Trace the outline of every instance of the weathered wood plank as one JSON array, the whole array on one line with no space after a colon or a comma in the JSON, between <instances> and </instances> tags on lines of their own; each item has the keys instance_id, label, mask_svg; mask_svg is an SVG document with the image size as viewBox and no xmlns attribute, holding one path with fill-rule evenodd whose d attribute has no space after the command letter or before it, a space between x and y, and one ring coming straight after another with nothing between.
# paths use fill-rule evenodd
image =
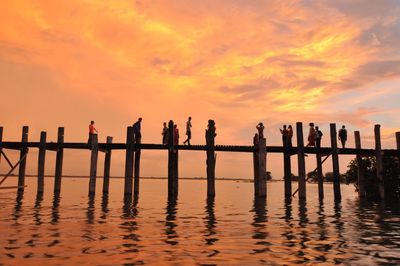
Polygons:
<instances>
[{"instance_id":1,"label":"weathered wood plank","mask_svg":"<svg viewBox=\"0 0 400 266\"><path fill-rule=\"evenodd\" d=\"M127 196L132 195L133 183L133 173L134 147L134 132L133 127L127 127L127 131L126 150L125 172L124 195Z\"/></svg>"},{"instance_id":2,"label":"weathered wood plank","mask_svg":"<svg viewBox=\"0 0 400 266\"><path fill-rule=\"evenodd\" d=\"M112 150L107 150L107 151L105 155L104 166L103 185L103 194L108 194L109 190L110 174L111 158ZM112 143L113 139L111 136L108 136L107 139L107 144L108 144Z\"/></svg>"},{"instance_id":3,"label":"weathered wood plank","mask_svg":"<svg viewBox=\"0 0 400 266\"><path fill-rule=\"evenodd\" d=\"M301 122L297 122L296 125L297 145L298 165L298 173L299 179L298 183L299 189L299 198L305 199L306 197L306 178L305 161L304 148L303 131L303 127Z\"/></svg>"},{"instance_id":4,"label":"weathered wood plank","mask_svg":"<svg viewBox=\"0 0 400 266\"><path fill-rule=\"evenodd\" d=\"M45 167L46 147L46 143L47 133L43 131L42 131L40 135L40 143L38 157L38 177L37 190L37 194L42 194L44 191L44 185Z\"/></svg>"},{"instance_id":5,"label":"weathered wood plank","mask_svg":"<svg viewBox=\"0 0 400 266\"><path fill-rule=\"evenodd\" d=\"M206 142L207 150L206 154L207 158L206 160L207 184L207 195L210 196L215 196L215 142L215 123L213 120L209 120L208 123L208 127L206 131Z\"/></svg>"},{"instance_id":6,"label":"weathered wood plank","mask_svg":"<svg viewBox=\"0 0 400 266\"><path fill-rule=\"evenodd\" d=\"M358 194L360 198L364 198L366 196L365 185L365 178L364 167L364 163L361 156L359 155L356 156L357 166L357 174L358 190ZM354 132L355 142L355 146L357 149L361 149L361 139L359 130Z\"/></svg>"},{"instance_id":7,"label":"weathered wood plank","mask_svg":"<svg viewBox=\"0 0 400 266\"><path fill-rule=\"evenodd\" d=\"M98 147L98 135L96 134L92 134L91 137L92 138L91 143L91 153L90 168L89 187L89 195L94 195L96 190L97 167L98 155L99 150Z\"/></svg>"},{"instance_id":8,"label":"weathered wood plank","mask_svg":"<svg viewBox=\"0 0 400 266\"><path fill-rule=\"evenodd\" d=\"M339 165L339 161L337 143L337 137L336 124L331 122L330 127L331 145L332 149L332 153L333 173L333 180L334 198L335 202L337 202L341 200L340 179Z\"/></svg>"},{"instance_id":9,"label":"weathered wood plank","mask_svg":"<svg viewBox=\"0 0 400 266\"><path fill-rule=\"evenodd\" d=\"M64 127L59 127L58 130L58 136L57 140L58 148L56 155L56 159L55 176L54 190L54 194L58 195L60 193L61 189L62 174L63 164L63 153L64 133Z\"/></svg>"},{"instance_id":10,"label":"weathered wood plank","mask_svg":"<svg viewBox=\"0 0 400 266\"><path fill-rule=\"evenodd\" d=\"M381 142L380 125L375 125L374 127L375 145L376 169L379 182L378 186L379 188L379 193L381 200L384 200L385 198L384 180L383 173L383 162L382 155Z\"/></svg>"},{"instance_id":11,"label":"weathered wood plank","mask_svg":"<svg viewBox=\"0 0 400 266\"><path fill-rule=\"evenodd\" d=\"M24 191L25 183L26 163L28 148L25 147L21 149L20 155L20 159L21 161L19 165L18 185L18 191L20 192ZM22 138L21 142L26 144L28 141L28 137L29 127L27 126L23 126L22 133Z\"/></svg>"}]
</instances>

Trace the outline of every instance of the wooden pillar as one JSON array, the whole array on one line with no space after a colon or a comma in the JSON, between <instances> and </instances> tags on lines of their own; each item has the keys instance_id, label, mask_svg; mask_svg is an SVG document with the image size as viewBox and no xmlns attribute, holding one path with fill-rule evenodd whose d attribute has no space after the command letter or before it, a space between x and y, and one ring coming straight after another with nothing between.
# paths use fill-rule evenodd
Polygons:
<instances>
[{"instance_id":1,"label":"wooden pillar","mask_svg":"<svg viewBox=\"0 0 400 266\"><path fill-rule=\"evenodd\" d=\"M134 147L134 132L133 127L128 127L127 130L126 151L125 173L124 196L131 195L132 195L133 183L133 173Z\"/></svg>"},{"instance_id":2,"label":"wooden pillar","mask_svg":"<svg viewBox=\"0 0 400 266\"><path fill-rule=\"evenodd\" d=\"M170 120L168 126L168 196L175 196L177 195L177 191L175 186L176 184L175 178L176 174L175 173L177 164L176 163L176 150L174 144L174 124L172 120Z\"/></svg>"},{"instance_id":3,"label":"wooden pillar","mask_svg":"<svg viewBox=\"0 0 400 266\"><path fill-rule=\"evenodd\" d=\"M61 190L62 166L63 168L63 153L64 133L64 127L59 127L58 130L58 139L57 144L58 142L58 147L56 155L56 160L55 175L54 192L55 194L59 194Z\"/></svg>"},{"instance_id":4,"label":"wooden pillar","mask_svg":"<svg viewBox=\"0 0 400 266\"><path fill-rule=\"evenodd\" d=\"M47 133L43 131L42 131L40 135L40 140L38 158L38 177L37 190L37 194L42 194L44 191L44 185L45 165L46 145L46 141Z\"/></svg>"},{"instance_id":5,"label":"wooden pillar","mask_svg":"<svg viewBox=\"0 0 400 266\"><path fill-rule=\"evenodd\" d=\"M26 162L26 158L28 150L28 148L27 147L23 147L20 152L20 159L21 161L19 165L19 169L18 186L18 191L20 192L24 191L25 182ZM22 144L26 144L28 141L28 137L29 127L27 126L23 126L22 133Z\"/></svg>"},{"instance_id":6,"label":"wooden pillar","mask_svg":"<svg viewBox=\"0 0 400 266\"><path fill-rule=\"evenodd\" d=\"M297 121L296 126L297 144L298 164L298 173L299 179L298 183L299 189L299 198L305 199L306 197L306 179L305 160L304 149L303 130L302 123Z\"/></svg>"},{"instance_id":7,"label":"wooden pillar","mask_svg":"<svg viewBox=\"0 0 400 266\"><path fill-rule=\"evenodd\" d=\"M384 200L385 198L384 180L383 175L383 163L381 146L381 142L380 125L375 125L374 128L375 142L375 146L376 166L377 175L379 182L379 193L381 200Z\"/></svg>"},{"instance_id":8,"label":"wooden pillar","mask_svg":"<svg viewBox=\"0 0 400 266\"><path fill-rule=\"evenodd\" d=\"M94 195L96 190L96 183L97 171L98 151L98 135L96 134L92 134L91 149L90 171L89 186L89 195Z\"/></svg>"},{"instance_id":9,"label":"wooden pillar","mask_svg":"<svg viewBox=\"0 0 400 266\"><path fill-rule=\"evenodd\" d=\"M318 190L319 200L321 201L324 197L323 180L322 159L321 161L320 147L317 147L317 152L316 157L317 167L318 185Z\"/></svg>"},{"instance_id":10,"label":"wooden pillar","mask_svg":"<svg viewBox=\"0 0 400 266\"><path fill-rule=\"evenodd\" d=\"M364 163L362 159L362 156L358 154L359 155L356 155L357 166L357 170L358 194L360 198L364 198L366 195L365 186L365 182ZM354 132L355 141L355 145L356 149L361 149L361 139L359 130Z\"/></svg>"},{"instance_id":11,"label":"wooden pillar","mask_svg":"<svg viewBox=\"0 0 400 266\"><path fill-rule=\"evenodd\" d=\"M333 173L333 179L334 199L336 201L340 201L341 199L340 182L339 161L337 143L337 137L336 124L331 122L330 127L331 145L332 149L332 153Z\"/></svg>"},{"instance_id":12,"label":"wooden pillar","mask_svg":"<svg viewBox=\"0 0 400 266\"><path fill-rule=\"evenodd\" d=\"M283 144L284 150L284 185L285 197L287 198L291 198L292 194L291 174L291 157L288 142L284 142Z\"/></svg>"},{"instance_id":13,"label":"wooden pillar","mask_svg":"<svg viewBox=\"0 0 400 266\"><path fill-rule=\"evenodd\" d=\"M260 197L266 197L267 195L266 180L266 140L267 139L263 138L259 140L258 149L258 177L258 182L259 182L258 186L259 190L258 195Z\"/></svg>"},{"instance_id":14,"label":"wooden pillar","mask_svg":"<svg viewBox=\"0 0 400 266\"><path fill-rule=\"evenodd\" d=\"M207 157L206 161L207 173L207 195L210 196L215 196L215 161L216 163L215 154L215 123L213 120L209 120L208 123L208 128L206 131L206 137L207 153L206 151Z\"/></svg>"},{"instance_id":15,"label":"wooden pillar","mask_svg":"<svg viewBox=\"0 0 400 266\"><path fill-rule=\"evenodd\" d=\"M259 174L258 167L259 164L258 151L259 138L258 134L256 134L253 140L254 148L253 157L253 161L254 179L254 192L255 196L258 196L259 192L259 181L258 172Z\"/></svg>"},{"instance_id":16,"label":"wooden pillar","mask_svg":"<svg viewBox=\"0 0 400 266\"><path fill-rule=\"evenodd\" d=\"M104 167L103 184L103 194L108 194L109 190L109 182L110 174L111 156L111 149L110 149L106 151L104 163ZM107 144L111 144L113 140L114 139L110 136L108 136L107 139Z\"/></svg>"},{"instance_id":17,"label":"wooden pillar","mask_svg":"<svg viewBox=\"0 0 400 266\"><path fill-rule=\"evenodd\" d=\"M140 148L136 147L136 149L134 161L134 194L137 195L139 194L139 189L140 171L140 162L141 152ZM137 143L135 144L139 144L141 143Z\"/></svg>"},{"instance_id":18,"label":"wooden pillar","mask_svg":"<svg viewBox=\"0 0 400 266\"><path fill-rule=\"evenodd\" d=\"M397 132L395 133L396 137L397 151L398 149L400 153L400 132ZM400 165L400 155L398 154L397 158L398 156L399 167Z\"/></svg>"}]
</instances>

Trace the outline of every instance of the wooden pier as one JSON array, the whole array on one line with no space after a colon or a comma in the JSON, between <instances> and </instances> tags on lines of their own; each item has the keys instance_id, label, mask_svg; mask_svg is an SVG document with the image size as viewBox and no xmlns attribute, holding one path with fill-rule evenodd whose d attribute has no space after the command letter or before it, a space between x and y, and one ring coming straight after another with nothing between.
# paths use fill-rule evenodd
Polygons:
<instances>
[{"instance_id":1,"label":"wooden pier","mask_svg":"<svg viewBox=\"0 0 400 266\"><path fill-rule=\"evenodd\" d=\"M0 186L18 166L18 191L22 193L25 187L26 163L29 149L38 149L37 194L43 194L44 188L44 174L46 155L46 151L56 151L54 194L59 195L61 191L63 162L63 155L64 149L80 149L90 151L90 173L88 195L94 195L96 190L97 166L99 153L105 153L102 194L107 194L109 190L111 156L112 150L126 150L125 167L124 194L127 199L139 194L141 150L165 150L168 154L168 198L177 198L178 193L179 177L178 166L180 150L202 151L206 152L207 196L212 197L216 196L215 181L216 157L216 151L228 152L253 153L254 181L254 195L259 198L265 198L267 194L266 174L267 170L267 153L283 153L284 165L284 196L289 199L297 193L300 199L306 199L306 175L305 158L306 154L316 154L317 167L314 171L318 174L318 193L320 200L324 198L322 165L330 156L332 161L334 198L337 202L341 200L339 165L339 155L355 155L358 163L358 174L359 196L365 197L365 189L362 156L376 156L377 168L377 175L380 181L379 187L380 197L385 199L382 156L387 155L400 157L400 132L396 132L397 149L381 149L380 125L375 125L374 129L375 139L375 149L362 149L360 132L355 130L355 148L338 148L336 127L335 123L330 124L331 147L305 147L302 122L296 122L297 147L293 147L285 144L281 146L267 146L265 138L253 139L254 146L215 145L215 124L214 120L209 120L205 138L206 145L177 145L174 141L174 123L171 119L168 125L168 144L157 144L143 143L134 137L134 127L127 127L126 143L113 143L112 137L108 136L106 142L102 143L98 141L97 135L92 135L90 143L64 142L64 128L59 126L57 142L48 142L46 132L41 132L39 142L32 142L28 141L29 128L25 125L22 129L22 136L20 142L3 141L3 127L0 127L0 161L3 156L11 169L0 181ZM298 174L299 178L297 190L292 194L291 170L291 158L297 154L298 164ZM5 152L6 149L20 150L19 162L12 164Z\"/></svg>"}]
</instances>

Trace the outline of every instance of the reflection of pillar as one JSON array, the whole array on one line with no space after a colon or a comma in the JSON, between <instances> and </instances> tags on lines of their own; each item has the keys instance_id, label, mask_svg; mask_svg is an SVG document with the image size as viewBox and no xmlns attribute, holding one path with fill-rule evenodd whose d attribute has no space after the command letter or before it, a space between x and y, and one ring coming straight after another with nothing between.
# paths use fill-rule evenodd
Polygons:
<instances>
[{"instance_id":1,"label":"reflection of pillar","mask_svg":"<svg viewBox=\"0 0 400 266\"><path fill-rule=\"evenodd\" d=\"M89 195L93 195L95 194L96 186L97 166L98 156L98 135L96 134L92 134L91 149L90 171L89 188Z\"/></svg>"},{"instance_id":2,"label":"reflection of pillar","mask_svg":"<svg viewBox=\"0 0 400 266\"><path fill-rule=\"evenodd\" d=\"M332 152L333 172L333 180L334 196L334 200L336 201L340 201L341 199L340 182L339 163L339 159L337 145L337 139L336 124L331 122L330 127L331 144Z\"/></svg>"},{"instance_id":3,"label":"reflection of pillar","mask_svg":"<svg viewBox=\"0 0 400 266\"><path fill-rule=\"evenodd\" d=\"M125 195L132 195L133 183L133 170L134 150L134 132L133 127L128 127L127 130L126 151L125 173L124 196Z\"/></svg>"},{"instance_id":4,"label":"reflection of pillar","mask_svg":"<svg viewBox=\"0 0 400 266\"><path fill-rule=\"evenodd\" d=\"M44 183L45 165L46 145L46 136L47 136L46 132L42 131L40 135L40 140L38 158L38 179L37 190L37 194L42 194L44 191Z\"/></svg>"},{"instance_id":5,"label":"reflection of pillar","mask_svg":"<svg viewBox=\"0 0 400 266\"><path fill-rule=\"evenodd\" d=\"M19 170L18 187L18 191L24 191L25 182L26 162L26 158L28 150L28 149L26 146L22 148L20 154L20 159L21 161L19 165ZM28 141L28 133L29 129L28 126L24 126L22 132L22 144L26 144Z\"/></svg>"},{"instance_id":6,"label":"reflection of pillar","mask_svg":"<svg viewBox=\"0 0 400 266\"><path fill-rule=\"evenodd\" d=\"M305 179L306 174L305 167L304 147L303 132L302 122L297 122L296 125L297 140L298 166L298 171L299 181L298 179L299 198L301 198L305 199L306 197L306 183Z\"/></svg>"},{"instance_id":7,"label":"reflection of pillar","mask_svg":"<svg viewBox=\"0 0 400 266\"><path fill-rule=\"evenodd\" d=\"M215 142L215 123L213 120L209 120L208 123L208 128L206 131L206 137L207 153L206 151L207 157L206 161L207 169L207 195L210 196L215 196Z\"/></svg>"},{"instance_id":8,"label":"reflection of pillar","mask_svg":"<svg viewBox=\"0 0 400 266\"><path fill-rule=\"evenodd\" d=\"M107 149L105 156L104 165L103 185L103 194L107 194L109 190L109 183L110 173L111 157L111 153L112 149L110 148L111 149ZM108 136L107 139L107 144L111 144L113 140L114 139L110 136Z\"/></svg>"},{"instance_id":9,"label":"reflection of pillar","mask_svg":"<svg viewBox=\"0 0 400 266\"><path fill-rule=\"evenodd\" d=\"M385 199L384 183L383 172L383 163L381 145L380 126L381 125L375 125L374 129L375 139L375 149L376 163L376 167L377 175L379 182L378 187L379 185L379 193L381 200Z\"/></svg>"},{"instance_id":10,"label":"reflection of pillar","mask_svg":"<svg viewBox=\"0 0 400 266\"><path fill-rule=\"evenodd\" d=\"M57 142L58 144L56 156L55 178L54 190L54 194L59 194L61 189L62 168L63 166L63 153L64 133L64 127L59 127L58 130L58 138Z\"/></svg>"},{"instance_id":11,"label":"reflection of pillar","mask_svg":"<svg viewBox=\"0 0 400 266\"><path fill-rule=\"evenodd\" d=\"M360 198L362 198L366 196L365 185L365 180L364 163L362 159L361 155L357 154L356 156L357 164L357 176L358 190L358 194ZM354 132L355 140L355 145L356 149L361 149L361 139L359 130Z\"/></svg>"}]
</instances>

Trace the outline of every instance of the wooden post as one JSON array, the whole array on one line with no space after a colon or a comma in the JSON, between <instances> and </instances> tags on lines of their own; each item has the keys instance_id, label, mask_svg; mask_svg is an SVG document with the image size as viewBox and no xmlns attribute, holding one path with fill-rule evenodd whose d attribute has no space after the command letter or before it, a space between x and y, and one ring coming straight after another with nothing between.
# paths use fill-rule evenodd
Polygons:
<instances>
[{"instance_id":1,"label":"wooden post","mask_svg":"<svg viewBox=\"0 0 400 266\"><path fill-rule=\"evenodd\" d=\"M255 196L258 196L259 192L259 179L258 172L259 174L258 167L259 164L258 151L259 137L257 133L254 137L253 142L254 146L253 159L254 180L254 192Z\"/></svg>"},{"instance_id":2,"label":"wooden post","mask_svg":"<svg viewBox=\"0 0 400 266\"><path fill-rule=\"evenodd\" d=\"M321 201L324 197L323 180L322 159L321 161L320 147L317 147L317 152L316 157L317 167L318 185L318 190L319 200Z\"/></svg>"},{"instance_id":3,"label":"wooden post","mask_svg":"<svg viewBox=\"0 0 400 266\"><path fill-rule=\"evenodd\" d=\"M334 198L335 202L340 201L341 199L340 181L339 162L338 152L337 143L337 137L336 124L331 122L330 127L331 145L332 149L332 153L333 171L333 180Z\"/></svg>"},{"instance_id":4,"label":"wooden post","mask_svg":"<svg viewBox=\"0 0 400 266\"><path fill-rule=\"evenodd\" d=\"M258 179L259 183L258 185L259 191L258 196L261 197L266 197L267 195L266 180L266 140L267 139L263 138L259 140L258 149Z\"/></svg>"},{"instance_id":5,"label":"wooden post","mask_svg":"<svg viewBox=\"0 0 400 266\"><path fill-rule=\"evenodd\" d=\"M19 171L18 186L18 190L19 192L23 192L24 190L25 182L26 162L26 158L28 150L28 148L27 147L23 147L21 150L20 155L20 161L22 158L22 160L19 166ZM23 126L22 133L22 143L25 144L28 142L28 137L29 127L27 126Z\"/></svg>"},{"instance_id":6,"label":"wooden post","mask_svg":"<svg viewBox=\"0 0 400 266\"><path fill-rule=\"evenodd\" d=\"M299 179L298 183L299 189L299 198L305 199L306 197L306 181L305 160L304 149L303 130L302 123L297 121L296 125L297 143L298 164L298 173Z\"/></svg>"},{"instance_id":7,"label":"wooden post","mask_svg":"<svg viewBox=\"0 0 400 266\"><path fill-rule=\"evenodd\" d=\"M395 133L396 137L397 151L398 149L400 153L400 132L397 132ZM398 157L399 167L400 165L400 155L396 156Z\"/></svg>"},{"instance_id":8,"label":"wooden post","mask_svg":"<svg viewBox=\"0 0 400 266\"><path fill-rule=\"evenodd\" d=\"M206 153L207 157L206 161L207 173L207 195L210 196L215 196L215 123L213 120L209 120L208 123L208 128L206 131L206 139L207 151Z\"/></svg>"},{"instance_id":9,"label":"wooden post","mask_svg":"<svg viewBox=\"0 0 400 266\"><path fill-rule=\"evenodd\" d=\"M364 198L366 195L365 186L365 182L364 163L361 155L356 155L357 165L357 170L358 194L360 198ZM355 141L355 145L356 149L361 149L361 139L359 130L354 132Z\"/></svg>"},{"instance_id":10,"label":"wooden post","mask_svg":"<svg viewBox=\"0 0 400 266\"><path fill-rule=\"evenodd\" d=\"M103 186L103 194L108 194L109 190L109 183L110 173L111 155L111 149L108 149L105 155L104 166ZM110 136L108 136L107 139L107 144L111 144L113 140L114 139Z\"/></svg>"},{"instance_id":11,"label":"wooden post","mask_svg":"<svg viewBox=\"0 0 400 266\"><path fill-rule=\"evenodd\" d=\"M63 153L64 133L64 127L59 127L58 130L58 147L56 155L56 162L55 175L54 192L55 194L59 194L61 190L62 166L63 168Z\"/></svg>"},{"instance_id":12,"label":"wooden post","mask_svg":"<svg viewBox=\"0 0 400 266\"><path fill-rule=\"evenodd\" d=\"M177 193L175 186L176 184L175 179L176 161L175 163L176 157L176 151L174 145L174 124L172 120L170 120L168 126L168 197L175 196Z\"/></svg>"},{"instance_id":13,"label":"wooden post","mask_svg":"<svg viewBox=\"0 0 400 266\"><path fill-rule=\"evenodd\" d=\"M283 143L284 151L284 183L285 197L287 198L291 198L292 194L291 177L291 160L288 142L287 141Z\"/></svg>"},{"instance_id":14,"label":"wooden post","mask_svg":"<svg viewBox=\"0 0 400 266\"><path fill-rule=\"evenodd\" d=\"M384 200L385 198L384 180L383 175L383 163L381 146L381 142L380 125L375 125L374 128L375 142L375 146L376 166L377 175L379 182L379 193L381 200Z\"/></svg>"},{"instance_id":15,"label":"wooden post","mask_svg":"<svg viewBox=\"0 0 400 266\"><path fill-rule=\"evenodd\" d=\"M39 153L38 156L38 177L37 190L37 194L42 194L44 191L44 183L45 165L46 145L46 141L47 133L43 131L42 131L40 135Z\"/></svg>"},{"instance_id":16,"label":"wooden post","mask_svg":"<svg viewBox=\"0 0 400 266\"><path fill-rule=\"evenodd\" d=\"M96 134L92 134L91 149L91 153L90 170L89 189L89 195L94 195L96 190L96 183L97 171L98 151L98 135Z\"/></svg>"},{"instance_id":17,"label":"wooden post","mask_svg":"<svg viewBox=\"0 0 400 266\"><path fill-rule=\"evenodd\" d=\"M139 194L139 188L140 170L140 162L141 152L140 148L136 147L136 149L134 161L134 194L137 195ZM135 144L141 144L139 143L141 142L137 143Z\"/></svg>"},{"instance_id":18,"label":"wooden post","mask_svg":"<svg viewBox=\"0 0 400 266\"><path fill-rule=\"evenodd\" d=\"M133 173L134 147L134 132L133 127L128 127L127 130L126 151L125 173L125 179L124 194L125 196L132 195L133 183Z\"/></svg>"}]
</instances>

